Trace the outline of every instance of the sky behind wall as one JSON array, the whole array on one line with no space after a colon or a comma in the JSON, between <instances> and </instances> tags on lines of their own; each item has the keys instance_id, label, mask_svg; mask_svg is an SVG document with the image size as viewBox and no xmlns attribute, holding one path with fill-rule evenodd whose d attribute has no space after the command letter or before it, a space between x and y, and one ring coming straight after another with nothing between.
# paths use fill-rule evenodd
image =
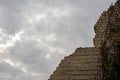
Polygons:
<instances>
[{"instance_id":1,"label":"sky behind wall","mask_svg":"<svg viewBox=\"0 0 120 80\"><path fill-rule=\"evenodd\" d=\"M52 72L53 72L60 61L63 57L68 55L74 52L74 50L78 47L86 47L93 46L93 41L94 34L93 27L102 12L108 8L111 4L111 2L115 2L117 0L0 0L0 80L47 80Z\"/></svg>"}]
</instances>

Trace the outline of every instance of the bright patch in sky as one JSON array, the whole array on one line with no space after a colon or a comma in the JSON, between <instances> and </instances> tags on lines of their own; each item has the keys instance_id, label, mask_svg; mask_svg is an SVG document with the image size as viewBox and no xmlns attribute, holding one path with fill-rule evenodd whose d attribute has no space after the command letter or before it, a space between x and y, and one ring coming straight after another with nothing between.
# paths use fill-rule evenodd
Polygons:
<instances>
[{"instance_id":1,"label":"bright patch in sky","mask_svg":"<svg viewBox=\"0 0 120 80\"><path fill-rule=\"evenodd\" d=\"M9 51L7 50L9 47L13 47L16 43L16 41L21 41L21 36L23 32L24 31L21 31L17 33L13 36L12 34L12 36L10 35L3 34L3 37L8 38L3 42L5 43L0 43L0 52L3 53ZM1 39L3 39L2 36Z\"/></svg>"},{"instance_id":2,"label":"bright patch in sky","mask_svg":"<svg viewBox=\"0 0 120 80\"><path fill-rule=\"evenodd\" d=\"M27 66L26 66L19 62L14 60L12 60L8 58L9 59L3 59L3 62L10 64L11 66L17 68L21 70L25 73L29 71L27 71Z\"/></svg>"},{"instance_id":3,"label":"bright patch in sky","mask_svg":"<svg viewBox=\"0 0 120 80\"><path fill-rule=\"evenodd\" d=\"M48 59L51 57L50 54L47 54L46 57Z\"/></svg>"},{"instance_id":4,"label":"bright patch in sky","mask_svg":"<svg viewBox=\"0 0 120 80\"><path fill-rule=\"evenodd\" d=\"M46 37L46 40L51 41L56 41L56 34L54 33L52 33Z\"/></svg>"}]
</instances>

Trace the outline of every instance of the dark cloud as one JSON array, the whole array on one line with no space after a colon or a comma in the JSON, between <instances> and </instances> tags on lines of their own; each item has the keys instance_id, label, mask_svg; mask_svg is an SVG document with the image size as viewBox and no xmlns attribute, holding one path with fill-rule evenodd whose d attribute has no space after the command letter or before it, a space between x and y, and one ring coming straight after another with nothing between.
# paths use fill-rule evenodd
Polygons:
<instances>
[{"instance_id":1,"label":"dark cloud","mask_svg":"<svg viewBox=\"0 0 120 80\"><path fill-rule=\"evenodd\" d=\"M82 0L33 0L18 0L20 1L14 0L0 0L0 18L1 16L0 23L0 55L0 76L1 74L0 79L3 80L47 80L50 75L56 67L62 58L63 60L64 56L66 56L70 54L78 47L93 46L92 40L94 36L93 26L99 17L102 12L102 11L106 10L106 8L110 6L111 2L116 1L114 0L107 1L103 0L99 1L93 0L90 1L86 0L82 1Z\"/></svg>"}]
</instances>

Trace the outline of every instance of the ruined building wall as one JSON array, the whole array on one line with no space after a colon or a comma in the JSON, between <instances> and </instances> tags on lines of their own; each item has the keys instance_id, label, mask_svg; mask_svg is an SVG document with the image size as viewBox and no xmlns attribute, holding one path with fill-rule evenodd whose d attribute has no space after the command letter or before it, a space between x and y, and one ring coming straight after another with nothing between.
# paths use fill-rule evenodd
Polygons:
<instances>
[{"instance_id":1,"label":"ruined building wall","mask_svg":"<svg viewBox=\"0 0 120 80\"><path fill-rule=\"evenodd\" d=\"M69 56L64 58L59 65L59 67L57 67L56 71L55 71L49 80L95 80L97 79L99 74L97 73L100 72L99 66L100 67L101 65L101 56L99 55L100 49L98 48L78 48L76 51L76 52Z\"/></svg>"},{"instance_id":2,"label":"ruined building wall","mask_svg":"<svg viewBox=\"0 0 120 80\"><path fill-rule=\"evenodd\" d=\"M120 74L120 64L117 63L120 63L120 0L118 0L115 4L110 6L110 8L106 11L103 12L94 27L94 30L96 34L94 40L93 38L94 46L95 47L83 48L77 48L74 53L64 58L56 69L50 77L49 80L120 80L120 78L115 76Z\"/></svg>"}]
</instances>

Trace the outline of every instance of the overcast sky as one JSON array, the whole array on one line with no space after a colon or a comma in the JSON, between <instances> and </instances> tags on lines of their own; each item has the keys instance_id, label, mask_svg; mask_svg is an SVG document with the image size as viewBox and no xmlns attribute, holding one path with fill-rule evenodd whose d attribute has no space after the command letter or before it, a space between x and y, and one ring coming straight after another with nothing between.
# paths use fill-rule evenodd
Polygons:
<instances>
[{"instance_id":1,"label":"overcast sky","mask_svg":"<svg viewBox=\"0 0 120 80\"><path fill-rule=\"evenodd\" d=\"M53 72L60 61L63 57L73 53L76 48L79 47L93 46L92 39L93 41L94 34L93 27L95 23L99 17L101 13L109 7L112 1L113 2L117 0L0 0L0 80L47 80L52 72Z\"/></svg>"}]
</instances>

